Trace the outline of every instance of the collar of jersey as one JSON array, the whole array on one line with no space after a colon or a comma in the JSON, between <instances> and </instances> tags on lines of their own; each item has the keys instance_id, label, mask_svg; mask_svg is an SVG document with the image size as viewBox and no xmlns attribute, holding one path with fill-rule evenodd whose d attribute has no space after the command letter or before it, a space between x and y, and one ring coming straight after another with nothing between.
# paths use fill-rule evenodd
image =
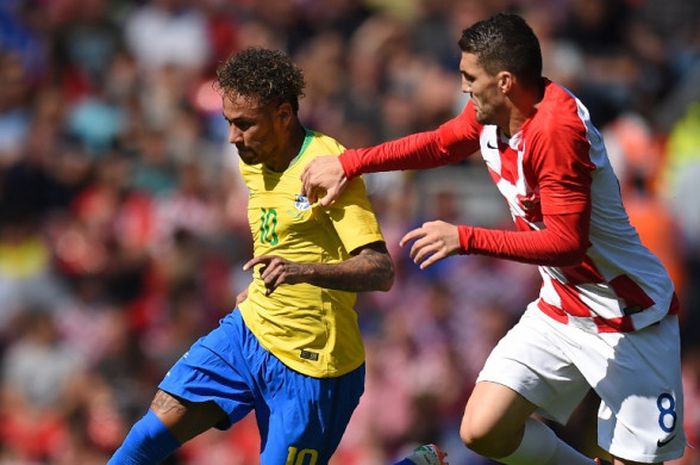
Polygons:
<instances>
[{"instance_id":1,"label":"collar of jersey","mask_svg":"<svg viewBox=\"0 0 700 465\"><path fill-rule=\"evenodd\" d=\"M314 132L309 129L304 128L304 142L302 142L301 147L298 154L292 159L284 170L285 171L274 171L267 167L265 163L261 163L262 170L270 175L275 176L281 176L292 168L299 160L311 143L314 137Z\"/></svg>"},{"instance_id":2,"label":"collar of jersey","mask_svg":"<svg viewBox=\"0 0 700 465\"><path fill-rule=\"evenodd\" d=\"M314 135L313 131L310 130L304 127L305 137L301 147L298 154L290 163L288 169L295 165L302 156L312 141Z\"/></svg>"}]
</instances>

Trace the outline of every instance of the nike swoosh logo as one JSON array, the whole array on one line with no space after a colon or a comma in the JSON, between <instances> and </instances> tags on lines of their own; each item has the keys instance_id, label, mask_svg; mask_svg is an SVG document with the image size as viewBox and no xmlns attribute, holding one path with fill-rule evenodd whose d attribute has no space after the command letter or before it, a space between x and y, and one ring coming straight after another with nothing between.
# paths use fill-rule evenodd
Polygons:
<instances>
[{"instance_id":1,"label":"nike swoosh logo","mask_svg":"<svg viewBox=\"0 0 700 465\"><path fill-rule=\"evenodd\" d=\"M674 434L662 441L663 440L657 440L657 447L662 447L666 445L670 442L675 438L676 434Z\"/></svg>"},{"instance_id":2,"label":"nike swoosh logo","mask_svg":"<svg viewBox=\"0 0 700 465\"><path fill-rule=\"evenodd\" d=\"M487 141L487 144L486 144L489 149L498 149L498 147L496 146L492 146L492 142L491 141Z\"/></svg>"}]
</instances>

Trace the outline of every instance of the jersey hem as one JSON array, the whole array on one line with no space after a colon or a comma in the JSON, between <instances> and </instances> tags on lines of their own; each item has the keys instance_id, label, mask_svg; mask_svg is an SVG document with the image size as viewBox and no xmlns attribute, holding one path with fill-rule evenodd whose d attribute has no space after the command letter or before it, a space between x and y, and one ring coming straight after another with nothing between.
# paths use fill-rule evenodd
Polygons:
<instances>
[{"instance_id":1,"label":"jersey hem","mask_svg":"<svg viewBox=\"0 0 700 465\"><path fill-rule=\"evenodd\" d=\"M680 458L684 455L686 444L679 450L666 452L663 454L632 454L626 453L623 449L622 451L617 448L612 447L608 450L603 445L599 444L599 446L614 456L628 460L645 463L651 463L664 462L675 459Z\"/></svg>"},{"instance_id":2,"label":"jersey hem","mask_svg":"<svg viewBox=\"0 0 700 465\"><path fill-rule=\"evenodd\" d=\"M325 378L337 378L349 373L360 367L365 361L364 356L357 362L351 364L346 367L337 368L332 370L315 369L305 364L296 362L294 359L285 356L261 339L254 328L249 325L246 319L246 311L239 305L240 312L244 323L248 329L256 339L261 347L277 359L284 365L290 369L295 371L303 375L318 379Z\"/></svg>"}]
</instances>

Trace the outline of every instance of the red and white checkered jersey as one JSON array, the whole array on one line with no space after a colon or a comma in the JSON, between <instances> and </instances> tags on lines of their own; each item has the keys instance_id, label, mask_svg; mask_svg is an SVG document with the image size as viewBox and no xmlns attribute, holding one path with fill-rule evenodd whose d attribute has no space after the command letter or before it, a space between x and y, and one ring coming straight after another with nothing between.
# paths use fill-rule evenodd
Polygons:
<instances>
[{"instance_id":1,"label":"red and white checkered jersey","mask_svg":"<svg viewBox=\"0 0 700 465\"><path fill-rule=\"evenodd\" d=\"M543 312L559 321L597 332L627 332L643 328L678 310L678 305L670 278L660 261L642 244L623 207L618 181L609 162L601 136L592 124L587 109L569 92L556 84L546 80L544 96L518 133L507 139L495 125L482 125L477 122L473 102L469 102L462 113L433 131L418 133L371 147L347 150L339 159L348 178L363 173L401 169L423 169L452 163L466 158L479 150L494 181L507 202L518 232L505 231L459 225L460 243L466 253L475 253L538 264L544 283L536 304ZM566 249L573 244L585 251L585 257L572 267L559 264L579 261L579 252Z\"/></svg>"},{"instance_id":2,"label":"red and white checkered jersey","mask_svg":"<svg viewBox=\"0 0 700 465\"><path fill-rule=\"evenodd\" d=\"M592 331L605 332L625 332L643 328L660 320L669 312L677 312L678 305L670 278L659 259L643 246L623 207L618 181L611 166L600 134L591 122L588 111L576 97L555 83L547 82L545 94L536 111L524 124L521 131L506 139L494 125L481 126L474 120L474 110L467 105L462 123L471 119L478 133L481 154L496 185L506 200L517 229L523 231L543 229L543 215L577 212L590 206L589 246L584 260L577 265L564 267L539 266L543 282L537 305L546 314L560 321ZM581 182L590 182L590 199L586 188L581 190ZM549 197L543 203L543 194Z\"/></svg>"}]
</instances>

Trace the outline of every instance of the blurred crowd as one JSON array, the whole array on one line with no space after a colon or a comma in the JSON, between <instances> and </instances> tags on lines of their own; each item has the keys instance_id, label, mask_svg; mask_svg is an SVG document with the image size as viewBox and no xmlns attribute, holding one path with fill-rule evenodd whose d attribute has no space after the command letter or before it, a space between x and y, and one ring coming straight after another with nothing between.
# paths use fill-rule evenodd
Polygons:
<instances>
[{"instance_id":1,"label":"blurred crowd","mask_svg":"<svg viewBox=\"0 0 700 465\"><path fill-rule=\"evenodd\" d=\"M304 124L355 148L433 127L460 112L467 99L460 91L458 41L462 28L502 10L520 12L541 39L546 75L572 89L591 110L593 120L603 132L631 218L645 242L668 266L681 297L687 434L700 447L700 196L694 189L700 182L700 2L679 0L35 0L1 0L0 17L0 465L103 465L135 420L144 413L163 374L196 338L214 328L252 278L240 266L251 257L252 245L246 218L246 191L238 175L236 150L227 143L220 98L213 84L217 63L246 46L277 48L290 53L306 74L307 86L299 114ZM458 166L431 171L376 174L365 178L397 269L397 281L391 292L362 295L357 306L367 347L367 390L333 462L337 465L385 465L418 443L437 442L449 452L451 465L482 465L490 462L467 452L457 434L463 406L486 355L538 292L539 278L535 267L474 256L452 257L422 273L397 244L407 230L429 219L510 228L507 211L477 158ZM225 432L211 431L189 443L166 462L171 465L246 465L258 463L258 440L254 417ZM595 454L596 398L591 394L560 434L580 449ZM700 464L700 454L692 448L678 464Z\"/></svg>"}]
</instances>

